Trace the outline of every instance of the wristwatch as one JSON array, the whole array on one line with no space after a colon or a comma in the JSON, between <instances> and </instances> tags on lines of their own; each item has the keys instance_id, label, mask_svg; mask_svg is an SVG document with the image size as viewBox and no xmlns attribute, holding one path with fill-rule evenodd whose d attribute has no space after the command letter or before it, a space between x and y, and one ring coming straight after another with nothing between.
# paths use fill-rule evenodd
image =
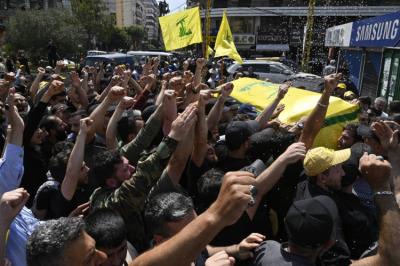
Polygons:
<instances>
[{"instance_id":1,"label":"wristwatch","mask_svg":"<svg viewBox=\"0 0 400 266\"><path fill-rule=\"evenodd\" d=\"M174 139L167 136L165 136L163 140L159 145L157 148L157 152L159 155L161 159L166 159L170 157L171 155L175 150L177 146L178 143L179 142Z\"/></svg>"}]
</instances>

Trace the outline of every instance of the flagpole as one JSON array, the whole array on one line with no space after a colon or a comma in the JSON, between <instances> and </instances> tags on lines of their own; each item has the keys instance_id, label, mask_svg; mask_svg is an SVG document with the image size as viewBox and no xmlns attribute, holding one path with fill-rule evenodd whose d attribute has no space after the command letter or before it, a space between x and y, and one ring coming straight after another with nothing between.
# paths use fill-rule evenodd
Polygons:
<instances>
[{"instance_id":1,"label":"flagpole","mask_svg":"<svg viewBox=\"0 0 400 266\"><path fill-rule=\"evenodd\" d=\"M208 48L210 44L210 38L211 20L210 12L211 10L211 0L207 0L206 10L205 15L205 40L203 43L204 47L203 48L203 58L204 56L207 60L208 58Z\"/></svg>"}]
</instances>

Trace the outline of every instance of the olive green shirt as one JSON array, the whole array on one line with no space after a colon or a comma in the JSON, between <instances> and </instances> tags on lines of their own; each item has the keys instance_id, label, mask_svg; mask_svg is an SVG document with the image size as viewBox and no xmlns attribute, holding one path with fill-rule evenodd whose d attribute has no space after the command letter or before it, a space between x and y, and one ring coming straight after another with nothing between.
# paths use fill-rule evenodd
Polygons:
<instances>
[{"instance_id":1,"label":"olive green shirt","mask_svg":"<svg viewBox=\"0 0 400 266\"><path fill-rule=\"evenodd\" d=\"M96 189L92 195L90 201L92 210L98 208L109 208L118 211L125 221L128 233L128 240L139 252L143 252L148 246L145 231L145 226L142 213L143 213L146 199L152 187L156 184L168 162L169 158L175 150L178 142L167 137L159 145L154 153L153 153L144 160L139 161L135 174L130 179L126 181L117 189L101 188Z\"/></svg>"}]
</instances>

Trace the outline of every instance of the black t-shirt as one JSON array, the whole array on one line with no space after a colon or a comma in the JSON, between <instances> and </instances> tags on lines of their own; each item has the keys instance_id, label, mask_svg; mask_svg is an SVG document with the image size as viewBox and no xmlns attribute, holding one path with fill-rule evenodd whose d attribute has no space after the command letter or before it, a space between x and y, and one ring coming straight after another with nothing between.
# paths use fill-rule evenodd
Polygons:
<instances>
[{"instance_id":1,"label":"black t-shirt","mask_svg":"<svg viewBox=\"0 0 400 266\"><path fill-rule=\"evenodd\" d=\"M253 219L251 220L246 211L235 224L226 227L214 238L210 244L214 246L226 246L240 243L242 240L252 233L259 233L265 235L268 239L273 234L272 230L272 226L270 218L270 210L269 206L264 198L258 207Z\"/></svg>"},{"instance_id":2,"label":"black t-shirt","mask_svg":"<svg viewBox=\"0 0 400 266\"><path fill-rule=\"evenodd\" d=\"M35 208L40 211L41 210L46 210L47 212L46 219L56 219L62 217L67 217L74 209L80 205L89 201L90 195L89 190L84 187L78 187L72 199L69 201L65 199L61 192L61 184L55 181L47 181L40 187L37 194L35 198Z\"/></svg>"},{"instance_id":3,"label":"black t-shirt","mask_svg":"<svg viewBox=\"0 0 400 266\"><path fill-rule=\"evenodd\" d=\"M287 237L284 222L287 212L292 204L296 192L297 184L302 181L306 178L302 175L303 169L303 163L300 161L294 164L288 165L282 176L274 187L267 193L266 198L269 203L271 208L276 212L279 224L277 235L275 237L271 237L268 239L273 239L279 242L287 242Z\"/></svg>"},{"instance_id":4,"label":"black t-shirt","mask_svg":"<svg viewBox=\"0 0 400 266\"><path fill-rule=\"evenodd\" d=\"M350 250L352 259L359 259L360 257L369 246L378 239L378 230L376 217L372 216L365 206L364 207L358 197L353 194L342 192L335 192L332 196L337 205L343 226L343 231L345 238L345 240Z\"/></svg>"},{"instance_id":5,"label":"black t-shirt","mask_svg":"<svg viewBox=\"0 0 400 266\"><path fill-rule=\"evenodd\" d=\"M350 256L351 258L350 250L344 238L342 223L340 217L336 217L335 223L336 243L328 251L324 253L321 259L324 265L351 265ZM330 196L333 200L333 193L329 191L323 189L313 182L308 179L302 182L297 185L297 191L296 195L295 200L300 200L309 199L321 195Z\"/></svg>"},{"instance_id":6,"label":"black t-shirt","mask_svg":"<svg viewBox=\"0 0 400 266\"><path fill-rule=\"evenodd\" d=\"M205 159L202 165L199 167L191 160L187 163L185 171L184 170L185 174L182 177L180 181L180 185L187 191L195 203L196 206L197 204L198 193L197 182L202 175L213 167L216 164Z\"/></svg>"},{"instance_id":7,"label":"black t-shirt","mask_svg":"<svg viewBox=\"0 0 400 266\"><path fill-rule=\"evenodd\" d=\"M242 159L230 157L229 155L224 158L223 158L217 163L216 168L220 169L224 172L235 171L237 171L241 169L246 166L250 165L252 163L248 158Z\"/></svg>"}]
</instances>

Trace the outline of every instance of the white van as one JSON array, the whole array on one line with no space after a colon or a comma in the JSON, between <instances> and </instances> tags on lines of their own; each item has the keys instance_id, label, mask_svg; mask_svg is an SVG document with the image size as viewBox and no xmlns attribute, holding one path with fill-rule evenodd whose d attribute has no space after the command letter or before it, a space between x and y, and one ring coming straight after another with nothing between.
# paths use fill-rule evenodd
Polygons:
<instances>
[{"instance_id":1,"label":"white van","mask_svg":"<svg viewBox=\"0 0 400 266\"><path fill-rule=\"evenodd\" d=\"M99 55L103 55L108 53L104 51L94 50L90 50L88 51L87 52L87 56Z\"/></svg>"},{"instance_id":2,"label":"white van","mask_svg":"<svg viewBox=\"0 0 400 266\"><path fill-rule=\"evenodd\" d=\"M143 64L145 63L147 58L156 57L157 57L161 60L159 61L166 61L170 62L170 61L172 57L172 53L155 51L128 51L127 54L131 56L133 56L135 63L139 64Z\"/></svg>"}]
</instances>

